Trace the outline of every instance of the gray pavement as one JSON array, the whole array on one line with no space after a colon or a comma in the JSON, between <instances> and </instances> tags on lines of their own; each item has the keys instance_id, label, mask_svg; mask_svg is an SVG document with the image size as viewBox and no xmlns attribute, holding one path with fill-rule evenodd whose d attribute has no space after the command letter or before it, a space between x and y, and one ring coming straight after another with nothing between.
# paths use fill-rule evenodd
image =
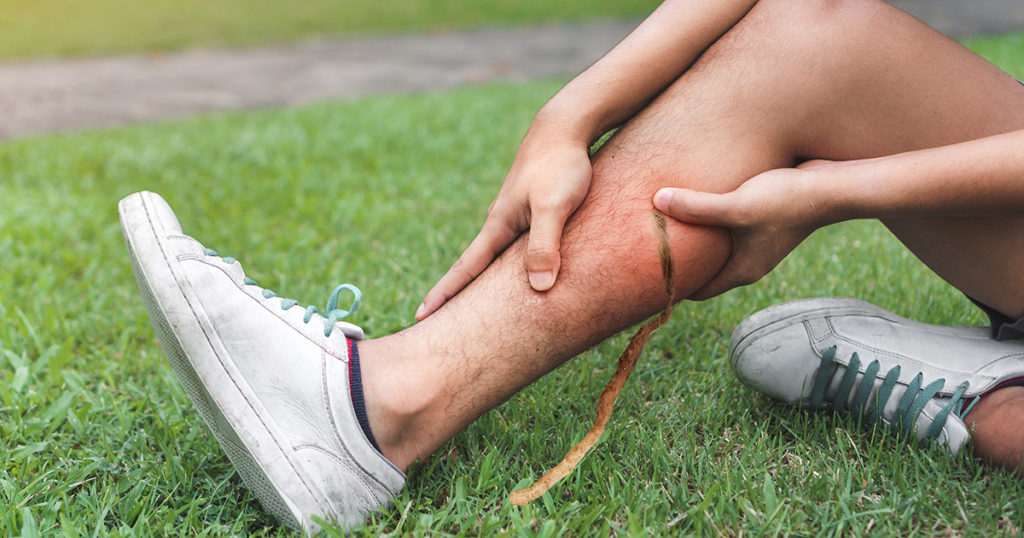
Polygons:
<instances>
[{"instance_id":1,"label":"gray pavement","mask_svg":"<svg viewBox=\"0 0 1024 538\"><path fill-rule=\"evenodd\" d=\"M223 109L287 106L319 100L345 98L372 94L437 90L466 84L573 74L584 69L626 35L639 21L607 21L565 25L554 25L348 40L310 41L292 45L232 50L203 50L90 59L10 62L0 65L0 140L40 133L100 127L192 115ZM952 37L1024 28L1024 3L1020 0L891 0L896 4Z\"/></svg>"}]
</instances>

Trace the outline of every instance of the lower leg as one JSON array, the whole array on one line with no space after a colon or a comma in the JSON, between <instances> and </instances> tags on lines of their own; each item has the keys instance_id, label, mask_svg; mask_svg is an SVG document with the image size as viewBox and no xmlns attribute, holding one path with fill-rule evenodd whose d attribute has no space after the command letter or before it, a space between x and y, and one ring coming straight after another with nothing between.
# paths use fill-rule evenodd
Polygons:
<instances>
[{"instance_id":1,"label":"lower leg","mask_svg":"<svg viewBox=\"0 0 1024 538\"><path fill-rule=\"evenodd\" d=\"M962 97L961 79L974 80L979 88L998 77L993 68L885 4L861 1L802 4L763 1L706 53L696 65L612 139L594 160L594 182L587 199L567 225L563 241L563 266L557 287L546 293L533 292L523 272L524 241L512 245L484 274L427 320L393 336L360 343L370 424L386 456L403 469L415 459L428 455L472 420L573 355L662 308L665 300L649 199L659 187L677 186L714 191L730 190L760 171L792 164L796 158L852 159L881 155L988 134L983 120L997 113L982 102L975 111ZM686 297L715 274L729 254L730 242L724 231L672 223L668 231L677 269L677 297ZM920 58L947 57L953 71L969 73L952 84L942 78L949 65L919 68ZM941 111L959 112L954 122L944 122ZM891 75L905 65L908 71L893 81ZM890 25L879 24L878 15L894 18ZM1004 128L1002 118L991 129Z\"/></svg>"},{"instance_id":2,"label":"lower leg","mask_svg":"<svg viewBox=\"0 0 1024 538\"><path fill-rule=\"evenodd\" d=\"M658 188L671 184L712 191L728 191L759 172L792 164L792 153L780 143L775 124L754 125L734 111L743 93L729 90L746 66L733 64L731 69L695 70L683 77L614 136L593 159L593 181L586 199L566 225L562 241L562 263L557 286L542 294L532 289L524 272L525 236L512 245L478 278L426 320L395 335L360 343L370 426L385 455L400 468L433 452L470 422L558 365L615 333L663 309L666 301L650 200ZM667 233L675 264L676 297L685 298L707 282L724 264L731 246L727 231L670 222ZM696 107L710 96L719 96L715 102Z\"/></svg>"},{"instance_id":3,"label":"lower leg","mask_svg":"<svg viewBox=\"0 0 1024 538\"><path fill-rule=\"evenodd\" d=\"M657 188L667 183L666 169L684 171L706 169L712 153L704 148L688 156L681 150L658 165L661 172L643 171L650 162L633 152L644 129L628 129L608 144L594 164L594 184L586 201L567 226L563 239L563 260L558 285L543 294L532 289L522 269L526 243L522 238L505 252L477 280L426 320L395 335L360 343L370 425L385 455L401 468L429 454L480 415L569 358L664 307L666 300L650 200ZM670 223L668 233L676 265L676 297L685 297L705 283L723 264L731 246L726 232ZM712 189L727 189L760 170L786 164L779 156L762 156L750 151L742 166L723 167L705 175L694 173L690 184ZM636 122L638 126L667 128L666 123Z\"/></svg>"}]
</instances>

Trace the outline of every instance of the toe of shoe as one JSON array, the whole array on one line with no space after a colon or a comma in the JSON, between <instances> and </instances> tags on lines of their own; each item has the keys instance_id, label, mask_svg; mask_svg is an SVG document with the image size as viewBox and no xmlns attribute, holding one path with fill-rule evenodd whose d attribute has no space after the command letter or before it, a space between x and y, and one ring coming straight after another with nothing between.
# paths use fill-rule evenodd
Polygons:
<instances>
[{"instance_id":1,"label":"toe of shoe","mask_svg":"<svg viewBox=\"0 0 1024 538\"><path fill-rule=\"evenodd\" d=\"M737 377L746 385L773 398L790 403L795 403L808 395L813 381L813 376L821 359L808 339L808 335L801 324L784 326L763 334L750 335L741 341L740 345L730 346L730 364Z\"/></svg>"},{"instance_id":2,"label":"toe of shoe","mask_svg":"<svg viewBox=\"0 0 1024 538\"><path fill-rule=\"evenodd\" d=\"M182 234L182 228L175 214L164 198L156 193L145 191L130 194L119 202L119 209L123 220L138 219L145 219L158 226L164 232L170 234Z\"/></svg>"},{"instance_id":3,"label":"toe of shoe","mask_svg":"<svg viewBox=\"0 0 1024 538\"><path fill-rule=\"evenodd\" d=\"M167 233L171 233L178 234L182 233L182 228L175 214L164 198L158 194L146 191L142 193L146 200L147 206L151 208L153 218L159 221Z\"/></svg>"}]
</instances>

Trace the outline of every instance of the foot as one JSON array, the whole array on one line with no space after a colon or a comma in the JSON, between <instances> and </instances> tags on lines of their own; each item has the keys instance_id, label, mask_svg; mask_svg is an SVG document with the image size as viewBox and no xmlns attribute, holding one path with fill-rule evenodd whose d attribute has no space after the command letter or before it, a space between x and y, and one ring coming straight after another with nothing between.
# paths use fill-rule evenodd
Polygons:
<instances>
[{"instance_id":1,"label":"foot","mask_svg":"<svg viewBox=\"0 0 1024 538\"><path fill-rule=\"evenodd\" d=\"M369 512L389 502L404 484L405 475L378 452L359 425L350 390L350 369L359 370L353 344L364 336L360 328L337 319L349 313L336 307L343 286L336 289L323 316L255 285L244 273L238 261L218 255L183 233L173 211L159 195L141 191L122 200L119 207L122 227L135 275L156 333L171 365L193 403L246 484L267 511L287 525L314 533L319 527L314 518L334 522L346 529L360 524Z\"/></svg>"},{"instance_id":2,"label":"foot","mask_svg":"<svg viewBox=\"0 0 1024 538\"><path fill-rule=\"evenodd\" d=\"M962 419L981 396L1024 376L1024 341L994 341L986 328L934 326L905 319L873 305L853 299L823 298L796 301L770 307L744 320L735 331L730 342L730 362L739 379L752 388L784 402L816 408L830 406L836 411L850 413L871 423L877 421L947 447L954 455L970 440L971 432Z\"/></svg>"}]
</instances>

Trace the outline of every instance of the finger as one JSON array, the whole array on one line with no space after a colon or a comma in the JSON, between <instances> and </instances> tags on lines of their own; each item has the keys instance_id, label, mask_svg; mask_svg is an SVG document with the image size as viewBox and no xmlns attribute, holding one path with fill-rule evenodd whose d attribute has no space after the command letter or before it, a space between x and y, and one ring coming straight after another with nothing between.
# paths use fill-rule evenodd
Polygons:
<instances>
[{"instance_id":1,"label":"finger","mask_svg":"<svg viewBox=\"0 0 1024 538\"><path fill-rule=\"evenodd\" d=\"M803 170L809 170L835 164L835 161L826 160L822 159L811 159L813 160L806 161L798 165L797 168Z\"/></svg>"},{"instance_id":2,"label":"finger","mask_svg":"<svg viewBox=\"0 0 1024 538\"><path fill-rule=\"evenodd\" d=\"M728 194L717 194L678 188L662 188L654 195L654 204L655 208L678 220L689 223L725 227L730 227L735 224Z\"/></svg>"},{"instance_id":3,"label":"finger","mask_svg":"<svg viewBox=\"0 0 1024 538\"><path fill-rule=\"evenodd\" d=\"M542 213L536 213L532 216L528 240L526 256L526 267L531 287L538 291L545 291L554 286L560 267L560 241L564 225L568 215L555 211L547 211Z\"/></svg>"},{"instance_id":4,"label":"finger","mask_svg":"<svg viewBox=\"0 0 1024 538\"><path fill-rule=\"evenodd\" d=\"M417 321L421 321L430 315L477 277L519 234L517 230L505 224L499 218L490 218L485 223L480 232L448 271L426 295L414 316Z\"/></svg>"}]
</instances>

